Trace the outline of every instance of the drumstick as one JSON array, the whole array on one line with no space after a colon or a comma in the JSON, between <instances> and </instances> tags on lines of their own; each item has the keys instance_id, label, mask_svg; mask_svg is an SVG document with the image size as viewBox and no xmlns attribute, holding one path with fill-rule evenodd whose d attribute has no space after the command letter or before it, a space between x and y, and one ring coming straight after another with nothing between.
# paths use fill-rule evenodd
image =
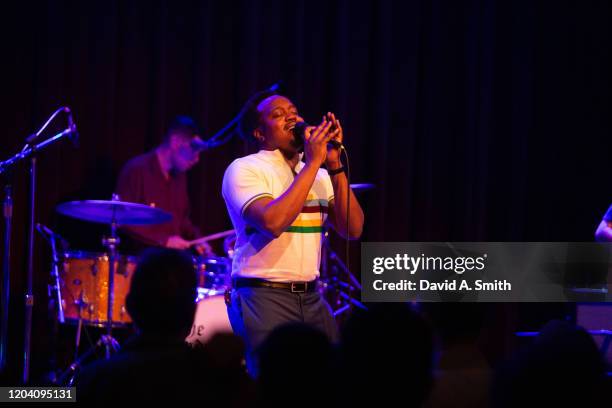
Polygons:
<instances>
[{"instance_id":1,"label":"drumstick","mask_svg":"<svg viewBox=\"0 0 612 408\"><path fill-rule=\"evenodd\" d=\"M235 233L235 229L233 229L225 231L206 236L187 242L190 246L199 244L218 239L231 235Z\"/></svg>"}]
</instances>

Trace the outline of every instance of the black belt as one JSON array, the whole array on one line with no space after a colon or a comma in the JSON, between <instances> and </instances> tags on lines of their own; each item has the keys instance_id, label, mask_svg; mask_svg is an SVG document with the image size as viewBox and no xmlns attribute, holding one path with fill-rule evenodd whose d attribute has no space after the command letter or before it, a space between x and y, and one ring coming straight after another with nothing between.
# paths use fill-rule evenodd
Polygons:
<instances>
[{"instance_id":1,"label":"black belt","mask_svg":"<svg viewBox=\"0 0 612 408\"><path fill-rule=\"evenodd\" d=\"M293 293L298 293L315 292L317 288L318 280L316 280L309 282L272 282L261 279L253 278L237 278L233 280L233 288L238 289L248 287L262 287L280 289L288 290Z\"/></svg>"}]
</instances>

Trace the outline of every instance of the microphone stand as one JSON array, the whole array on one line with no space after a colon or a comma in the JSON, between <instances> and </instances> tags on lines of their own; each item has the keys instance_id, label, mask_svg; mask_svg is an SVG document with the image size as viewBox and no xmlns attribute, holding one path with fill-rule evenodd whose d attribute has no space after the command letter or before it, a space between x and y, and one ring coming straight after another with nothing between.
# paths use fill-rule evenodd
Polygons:
<instances>
[{"instance_id":1,"label":"microphone stand","mask_svg":"<svg viewBox=\"0 0 612 408\"><path fill-rule=\"evenodd\" d=\"M4 372L6 368L7 364L8 334L9 309L10 279L10 264L11 242L12 219L13 209L12 186L11 178L9 174L4 190L5 194L3 203L4 229L4 246L3 269L1 297L1 302L2 314L0 322L0 372Z\"/></svg>"},{"instance_id":2,"label":"microphone stand","mask_svg":"<svg viewBox=\"0 0 612 408\"><path fill-rule=\"evenodd\" d=\"M204 141L204 145L199 149L206 150L211 149L222 145L226 143L231 139L234 134L232 131L236 126L239 122L242 117L243 112L242 111L237 115L221 129L208 139ZM278 81L278 82L269 87L264 90L266 91L275 92L279 90L282 86L282 81ZM222 136L227 135L224 137Z\"/></svg>"},{"instance_id":3,"label":"microphone stand","mask_svg":"<svg viewBox=\"0 0 612 408\"><path fill-rule=\"evenodd\" d=\"M29 199L28 251L27 266L27 275L25 299L25 314L23 368L22 380L25 385L29 382L31 350L32 309L34 304L33 287L33 266L35 205L36 193L36 168L37 154L50 146L71 135L76 133L76 127L72 123L69 128L38 144L32 145L26 144L22 151L5 161L0 163L0 175L4 174L18 164L26 160L30 160L29 176L30 174ZM5 255L5 262L3 274L3 293L8 289L9 267L6 262L9 257L8 251ZM60 108L38 133L28 137L28 141L34 141L48 124L53 117L67 108ZM9 242L5 242L5 248L10 249L10 232L6 230L10 225L10 217L4 217L9 220L9 224L5 228L5 236ZM8 312L8 296L2 295L3 314ZM8 340L8 333L3 332L2 345Z\"/></svg>"}]
</instances>

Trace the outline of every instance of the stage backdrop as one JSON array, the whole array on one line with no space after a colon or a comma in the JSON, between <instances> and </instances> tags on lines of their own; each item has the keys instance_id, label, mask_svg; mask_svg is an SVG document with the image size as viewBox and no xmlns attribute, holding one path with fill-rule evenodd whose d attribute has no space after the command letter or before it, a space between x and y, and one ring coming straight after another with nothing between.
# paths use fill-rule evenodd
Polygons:
<instances>
[{"instance_id":1,"label":"stage backdrop","mask_svg":"<svg viewBox=\"0 0 612 408\"><path fill-rule=\"evenodd\" d=\"M0 159L19 151L23 139L38 128L58 106L70 105L81 135L78 148L66 143L49 149L40 157L36 220L64 231L75 249L95 246L104 228L64 222L53 213L55 204L72 199L110 198L119 169L130 158L156 146L168 119L176 114L192 115L201 125L205 139L236 115L249 95L281 79L307 121L316 122L328 109L336 113L344 125L353 182L375 182L376 190L359 195L366 213L365 241L522 241L590 241L603 213L611 202L609 142L612 131L611 39L612 4L605 1L387 1L122 1L18 1L3 6L2 43L2 94ZM201 163L189 174L194 220L207 234L231 227L219 189L225 167L247 149L237 137L231 143L203 155ZM25 166L14 172L15 196L11 316L13 367L19 366L23 313L27 179ZM46 244L37 236L34 357L40 357L47 341L44 323L48 268Z\"/></svg>"}]
</instances>

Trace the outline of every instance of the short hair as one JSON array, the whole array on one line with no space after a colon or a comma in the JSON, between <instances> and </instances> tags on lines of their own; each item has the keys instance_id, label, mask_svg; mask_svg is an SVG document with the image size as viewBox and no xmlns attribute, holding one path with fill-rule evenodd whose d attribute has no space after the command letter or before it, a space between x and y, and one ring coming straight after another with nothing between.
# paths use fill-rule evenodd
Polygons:
<instances>
[{"instance_id":1,"label":"short hair","mask_svg":"<svg viewBox=\"0 0 612 408\"><path fill-rule=\"evenodd\" d=\"M182 115L178 115L173 118L168 125L164 137L164 141L168 141L171 135L175 134L179 134L184 136L187 138L191 138L195 136L200 132L196 123L191 117Z\"/></svg>"},{"instance_id":2,"label":"short hair","mask_svg":"<svg viewBox=\"0 0 612 408\"><path fill-rule=\"evenodd\" d=\"M280 95L276 91L266 90L254 94L245 104L241 111L238 126L238 132L241 138L249 142L254 142L254 131L259 125L260 117L260 113L257 108L262 101L269 97L276 95Z\"/></svg>"},{"instance_id":3,"label":"short hair","mask_svg":"<svg viewBox=\"0 0 612 408\"><path fill-rule=\"evenodd\" d=\"M193 323L196 307L195 301L197 290L197 276L191 256L187 252L164 248L154 248L144 251L131 280L130 289L126 299L127 310L137 327L144 332L169 335L182 334L186 337Z\"/></svg>"}]
</instances>

